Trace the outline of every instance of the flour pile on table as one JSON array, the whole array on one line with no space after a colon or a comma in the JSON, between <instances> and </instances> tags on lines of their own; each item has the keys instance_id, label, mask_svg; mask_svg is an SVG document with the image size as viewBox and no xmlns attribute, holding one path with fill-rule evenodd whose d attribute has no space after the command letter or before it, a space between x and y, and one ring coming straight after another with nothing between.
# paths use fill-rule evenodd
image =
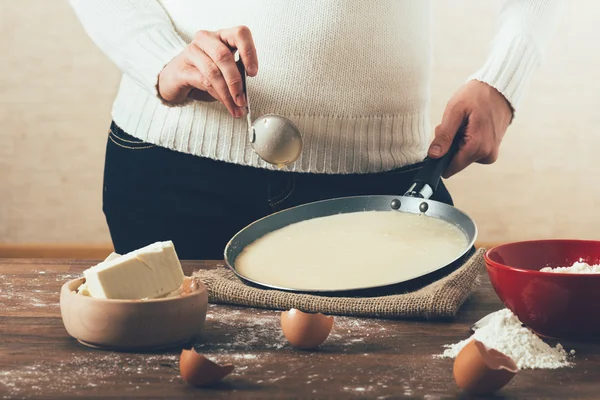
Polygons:
<instances>
[{"instance_id":1,"label":"flour pile on table","mask_svg":"<svg viewBox=\"0 0 600 400\"><path fill-rule=\"evenodd\" d=\"M572 365L567 358L575 354L574 349L568 354L561 344L551 347L530 330L522 325L519 319L508 309L503 309L489 315L474 327L475 333L469 338L453 345L444 345L448 349L439 357L446 358L455 358L465 345L472 339L476 339L482 342L487 346L497 350L512 358L520 369L555 369Z\"/></svg>"},{"instance_id":2,"label":"flour pile on table","mask_svg":"<svg viewBox=\"0 0 600 400\"><path fill-rule=\"evenodd\" d=\"M540 272L565 273L586 274L600 274L600 265L591 265L582 261L579 261L572 264L574 265L567 267L558 267L554 268L548 267L540 269Z\"/></svg>"}]
</instances>

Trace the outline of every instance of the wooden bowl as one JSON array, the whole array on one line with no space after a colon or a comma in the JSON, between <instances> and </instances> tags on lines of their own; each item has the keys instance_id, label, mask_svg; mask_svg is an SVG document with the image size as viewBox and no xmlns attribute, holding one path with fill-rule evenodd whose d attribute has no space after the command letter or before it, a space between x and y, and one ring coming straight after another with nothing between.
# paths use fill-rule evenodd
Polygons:
<instances>
[{"instance_id":1,"label":"wooden bowl","mask_svg":"<svg viewBox=\"0 0 600 400\"><path fill-rule=\"evenodd\" d=\"M155 350L180 346L190 341L201 333L205 322L208 303L207 289L201 281L191 293L169 298L146 300L123 300L94 298L75 293L77 289L84 281L84 277L66 282L61 288L60 301L61 316L67 332L84 345L99 348L124 351Z\"/></svg>"}]
</instances>

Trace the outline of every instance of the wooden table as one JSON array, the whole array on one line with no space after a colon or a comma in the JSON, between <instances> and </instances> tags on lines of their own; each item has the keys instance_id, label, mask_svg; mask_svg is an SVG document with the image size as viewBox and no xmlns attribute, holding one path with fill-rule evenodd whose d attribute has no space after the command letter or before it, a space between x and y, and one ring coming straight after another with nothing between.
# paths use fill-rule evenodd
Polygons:
<instances>
[{"instance_id":1,"label":"wooden table","mask_svg":"<svg viewBox=\"0 0 600 400\"><path fill-rule=\"evenodd\" d=\"M29 260L0 260L0 398L141 398L146 399L211 398L401 398L444 399L462 397L452 378L452 360L433 357L443 351L443 345L457 342L468 337L470 325L481 317L502 307L484 276L484 282L454 322L394 321L337 317L333 332L319 351L309 352L292 350L281 334L277 313L273 311L210 305L205 335L195 348L219 363L234 363L237 369L216 388L200 389L187 386L178 375L178 351L144 354L118 353L87 348L69 337L63 326L59 311L59 288L65 281L79 276L83 270L94 263L89 261ZM575 367L556 370L522 370L496 398L513 399L600 399L600 343L563 343L567 349L576 348ZM217 268L218 262L183 263L187 274L199 268Z\"/></svg>"}]
</instances>

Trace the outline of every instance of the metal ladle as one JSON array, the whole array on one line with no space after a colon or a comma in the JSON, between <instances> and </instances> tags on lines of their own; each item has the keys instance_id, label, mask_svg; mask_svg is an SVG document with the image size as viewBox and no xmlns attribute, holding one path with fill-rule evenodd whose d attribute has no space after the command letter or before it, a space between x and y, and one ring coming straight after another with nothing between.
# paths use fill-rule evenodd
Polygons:
<instances>
[{"instance_id":1,"label":"metal ladle","mask_svg":"<svg viewBox=\"0 0 600 400\"><path fill-rule=\"evenodd\" d=\"M302 136L300 132L293 122L287 118L276 114L270 114L262 115L253 122L251 117L250 104L247 87L247 76L245 68L241 60L237 63L242 77L243 90L246 98L246 106L249 140L254 150L261 159L280 168L282 168L296 161L301 153L303 145Z\"/></svg>"}]
</instances>

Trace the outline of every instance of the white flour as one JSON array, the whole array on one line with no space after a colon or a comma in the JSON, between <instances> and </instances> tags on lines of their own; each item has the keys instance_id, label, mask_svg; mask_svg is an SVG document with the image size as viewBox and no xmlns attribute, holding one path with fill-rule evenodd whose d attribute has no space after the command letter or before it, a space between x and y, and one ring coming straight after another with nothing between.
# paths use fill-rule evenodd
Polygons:
<instances>
[{"instance_id":1,"label":"white flour","mask_svg":"<svg viewBox=\"0 0 600 400\"><path fill-rule=\"evenodd\" d=\"M575 262L572 266L568 267L558 267L554 268L548 267L540 269L540 272L565 273L590 274L600 274L600 265L591 265L587 263L579 261L580 262Z\"/></svg>"},{"instance_id":2,"label":"white flour","mask_svg":"<svg viewBox=\"0 0 600 400\"><path fill-rule=\"evenodd\" d=\"M555 347L551 347L530 330L522 325L518 318L508 309L503 309L489 315L482 323L475 327L475 333L469 338L453 345L444 345L447 349L440 357L445 358L455 358L463 347L472 339L477 339L486 345L499 351L512 358L520 369L555 369L572 365L568 359L568 354L559 343ZM575 353L571 350L570 355Z\"/></svg>"}]
</instances>

